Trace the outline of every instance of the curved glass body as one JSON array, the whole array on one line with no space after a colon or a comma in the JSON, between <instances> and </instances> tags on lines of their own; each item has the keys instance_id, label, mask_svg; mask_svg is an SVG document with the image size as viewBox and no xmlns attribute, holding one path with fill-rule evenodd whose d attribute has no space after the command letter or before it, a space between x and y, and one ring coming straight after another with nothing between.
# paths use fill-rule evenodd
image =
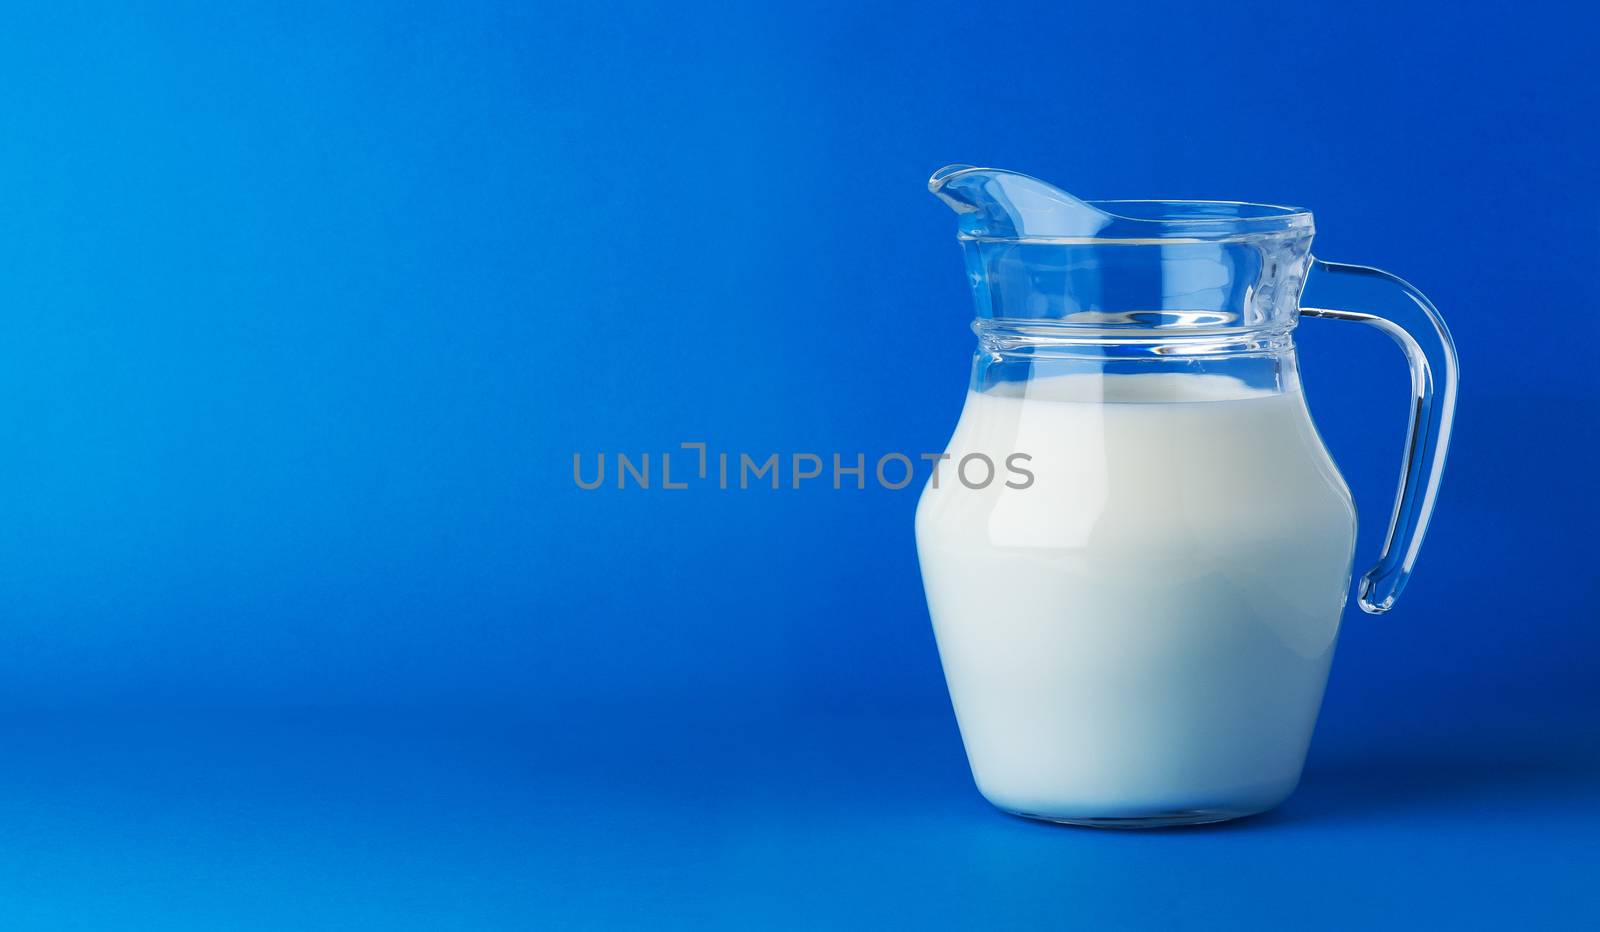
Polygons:
<instances>
[{"instance_id":1,"label":"curved glass body","mask_svg":"<svg viewBox=\"0 0 1600 932\"><path fill-rule=\"evenodd\" d=\"M1292 208L1212 202L1084 202L1026 175L956 166L936 174L929 187L958 210L980 340L966 403L947 451L954 467L980 457L1006 466L1010 481L969 484L960 468L929 481L916 512L916 542L941 657L976 782L992 803L1017 814L1092 825L1155 825L1215 821L1261 811L1284 799L1296 784L1318 710L1350 577L1356 518L1347 489L1317 435L1300 391L1292 337L1309 279L1383 286L1438 323L1425 298L1380 272L1318 263L1311 256L1312 216ZM1363 608L1377 613L1391 606L1414 559L1442 465L1454 393L1454 355L1441 322L1428 344L1367 309L1324 308L1315 313L1378 322L1409 347L1419 401L1386 554L1362 584Z\"/></svg>"}]
</instances>

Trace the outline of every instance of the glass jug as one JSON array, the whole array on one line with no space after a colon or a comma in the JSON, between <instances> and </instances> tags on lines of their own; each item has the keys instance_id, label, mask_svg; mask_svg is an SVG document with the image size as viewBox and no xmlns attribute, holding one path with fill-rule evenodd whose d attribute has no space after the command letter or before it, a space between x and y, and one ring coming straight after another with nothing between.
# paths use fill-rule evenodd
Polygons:
<instances>
[{"instance_id":1,"label":"glass jug","mask_svg":"<svg viewBox=\"0 0 1600 932\"><path fill-rule=\"evenodd\" d=\"M1430 301L1404 281L1374 269L1314 260L1312 214L1292 207L1205 201L1083 201L1025 174L958 165L935 172L929 189L956 210L976 309L978 345L965 405L943 460L923 491L915 517L919 559L942 664L975 781L988 801L1014 814L1076 824L1135 827L1214 822L1261 812L1282 802L1296 786L1321 700L1350 580L1356 520L1349 492L1313 427L1300 390L1292 331L1301 315L1358 321L1383 329L1405 349L1412 373L1413 416L1386 544L1357 591L1361 608L1374 614L1390 610L1411 572L1437 493L1452 421L1458 369L1451 337Z\"/></svg>"}]
</instances>

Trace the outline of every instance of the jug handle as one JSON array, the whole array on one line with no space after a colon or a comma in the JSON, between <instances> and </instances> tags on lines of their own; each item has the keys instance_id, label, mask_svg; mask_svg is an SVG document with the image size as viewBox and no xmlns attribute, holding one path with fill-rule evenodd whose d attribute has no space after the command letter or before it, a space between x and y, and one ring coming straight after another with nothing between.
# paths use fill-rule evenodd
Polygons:
<instances>
[{"instance_id":1,"label":"jug handle","mask_svg":"<svg viewBox=\"0 0 1600 932\"><path fill-rule=\"evenodd\" d=\"M1447 454L1456 400L1459 364L1453 340L1437 309L1420 291L1398 277L1370 267L1313 260L1301 301L1302 316L1361 322L1377 328L1397 342L1409 361L1412 393L1412 412L1402 462L1399 486L1385 543L1378 562L1362 577L1358 591L1359 606L1370 615L1389 612L1409 578L1434 507Z\"/></svg>"}]
</instances>

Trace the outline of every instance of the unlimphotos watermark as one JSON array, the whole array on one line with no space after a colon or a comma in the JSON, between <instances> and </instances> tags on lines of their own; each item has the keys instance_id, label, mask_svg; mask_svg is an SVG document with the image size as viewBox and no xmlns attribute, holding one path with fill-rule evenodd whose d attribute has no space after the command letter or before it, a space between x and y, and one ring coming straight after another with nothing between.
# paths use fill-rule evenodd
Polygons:
<instances>
[{"instance_id":1,"label":"unlimphotos watermark","mask_svg":"<svg viewBox=\"0 0 1600 932\"><path fill-rule=\"evenodd\" d=\"M1036 477L1026 466L1032 456L1018 452L1004 456L1000 469L995 459L983 452L969 452L957 458L948 453L883 453L869 466L867 453L830 453L831 471L823 454L813 452L769 453L759 458L747 452L709 451L706 442L681 442L677 452L695 451L697 464L686 467L675 480L670 452L630 454L617 452L609 458L603 451L588 458L579 452L572 455L573 479L580 490L595 490L603 487L678 490L714 482L719 490L760 487L800 489L804 484L831 476L831 489L867 489L869 475L884 490L902 490L916 479L918 461L929 464L928 482L934 488L940 488L942 466L949 464L958 482L968 489L982 489L1002 480L1006 489L1030 489Z\"/></svg>"}]
</instances>

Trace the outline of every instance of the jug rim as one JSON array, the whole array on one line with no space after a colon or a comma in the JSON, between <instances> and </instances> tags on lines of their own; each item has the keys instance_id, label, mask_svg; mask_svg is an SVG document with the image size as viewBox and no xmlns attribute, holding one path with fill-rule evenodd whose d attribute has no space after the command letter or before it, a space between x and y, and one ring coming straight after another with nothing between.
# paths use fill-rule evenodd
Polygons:
<instances>
[{"instance_id":1,"label":"jug rim","mask_svg":"<svg viewBox=\"0 0 1600 932\"><path fill-rule=\"evenodd\" d=\"M1020 172L955 164L937 170L929 180L928 189L968 216L958 237L967 241L1073 244L1170 244L1177 242L1227 242L1279 236L1310 236L1315 232L1312 212L1302 207L1250 201L1172 198L1138 199L1080 199ZM949 195L962 180L975 176L1009 185L971 189L984 192L974 197ZM1030 227L1040 217L1048 218L1059 212L1067 222L1040 224L1046 229L1022 233L1025 220ZM1002 220L996 225L988 221L997 216Z\"/></svg>"},{"instance_id":2,"label":"jug rim","mask_svg":"<svg viewBox=\"0 0 1600 932\"><path fill-rule=\"evenodd\" d=\"M1002 235L961 232L957 238L982 242L1004 242L1075 245L1112 244L1135 245L1168 245L1186 242L1232 242L1284 236L1306 236L1314 233L1313 213L1305 208L1251 201L1165 198L1161 199L1086 199L1082 202L1107 213L1114 223L1094 236L1063 236L1039 234Z\"/></svg>"},{"instance_id":3,"label":"jug rim","mask_svg":"<svg viewBox=\"0 0 1600 932\"><path fill-rule=\"evenodd\" d=\"M1312 213L1307 209L1294 206L1235 200L1161 198L1154 199L1087 199L1085 203L1101 207L1112 206L1124 207L1129 206L1161 205L1173 208L1210 209L1236 209L1232 214L1213 213L1203 216L1177 216L1170 213L1160 217L1136 217L1125 214L1114 214L1121 219L1125 219L1177 224L1211 222L1224 219L1241 223L1280 220L1302 217L1309 221Z\"/></svg>"}]
</instances>

